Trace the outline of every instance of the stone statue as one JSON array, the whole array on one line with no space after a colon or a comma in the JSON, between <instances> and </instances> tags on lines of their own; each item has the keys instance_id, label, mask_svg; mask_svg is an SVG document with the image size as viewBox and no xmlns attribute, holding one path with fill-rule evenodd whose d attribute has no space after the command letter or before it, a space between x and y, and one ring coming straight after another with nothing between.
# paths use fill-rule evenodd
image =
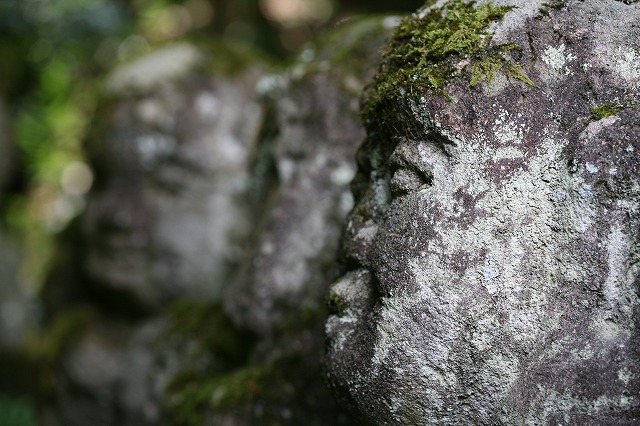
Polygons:
<instances>
[{"instance_id":1,"label":"stone statue","mask_svg":"<svg viewBox=\"0 0 640 426\"><path fill-rule=\"evenodd\" d=\"M146 310L156 310L179 297L197 297L209 300L218 298L234 267L242 258L251 230L251 214L247 197L250 170L264 114L262 106L254 90L260 74L258 61L252 69L232 76L206 71L228 60L219 52L209 57L192 45L184 43L166 47L117 70L107 80L106 104L97 114L98 118L87 146L89 159L96 172L96 179L81 225L86 247L86 271L98 291L119 299L128 300Z\"/></svg>"},{"instance_id":2,"label":"stone statue","mask_svg":"<svg viewBox=\"0 0 640 426\"><path fill-rule=\"evenodd\" d=\"M265 115L264 104L254 89L268 67L256 57L243 64L239 53L221 43L210 46L183 42L159 48L115 70L107 77L104 97L98 109L85 149L96 177L83 214L70 229L66 250L76 254L55 264L43 293L51 324L42 352L46 400L41 417L44 425L157 425L166 414L166 389L180 370L196 365L202 370L227 368L244 360L241 349L244 336L223 318L216 322L222 287L228 283L245 250L253 228L250 177ZM203 353L201 342L175 324L186 324L190 332L196 317L200 324L207 321L232 348L237 345L241 354L231 364L220 354ZM189 310L190 322L185 319L182 299L196 300L202 305ZM214 313L202 319L196 310ZM72 267L79 262L79 271L73 274Z\"/></svg>"},{"instance_id":3,"label":"stone statue","mask_svg":"<svg viewBox=\"0 0 640 426\"><path fill-rule=\"evenodd\" d=\"M325 324L329 338L327 372L338 397L365 424L477 424L637 424L640 420L640 292L639 264L640 186L637 152L640 146L640 3L613 1L433 1L403 21L386 48L380 70L365 93L363 112L368 137L358 156L360 169L353 186L357 204L347 220L343 259L351 268L332 285L328 299L333 314Z\"/></svg>"}]
</instances>

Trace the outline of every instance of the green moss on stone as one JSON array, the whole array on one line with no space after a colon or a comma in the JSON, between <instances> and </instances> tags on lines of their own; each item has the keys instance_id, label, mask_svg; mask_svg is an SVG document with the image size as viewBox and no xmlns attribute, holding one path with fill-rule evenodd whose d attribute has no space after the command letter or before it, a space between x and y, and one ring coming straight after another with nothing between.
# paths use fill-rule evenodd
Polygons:
<instances>
[{"instance_id":1,"label":"green moss on stone","mask_svg":"<svg viewBox=\"0 0 640 426\"><path fill-rule=\"evenodd\" d=\"M444 88L454 77L471 74L469 85L474 86L485 80L490 83L498 72L504 72L507 76L518 79L534 87L533 81L521 71L522 64L514 63L507 54L521 49L513 43L491 46L490 42L493 34L488 29L493 23L501 21L515 6L498 6L490 2L476 6L475 1L450 0L441 7L426 8L431 2L418 12L404 19L383 52L383 62L365 100L364 115L377 109L380 104L399 93L421 96L427 91L431 91L451 99Z\"/></svg>"},{"instance_id":2,"label":"green moss on stone","mask_svg":"<svg viewBox=\"0 0 640 426\"><path fill-rule=\"evenodd\" d=\"M550 13L550 9L560 10L566 6L566 0L551 0L553 1L543 3L539 10L540 13L545 16L549 16Z\"/></svg>"},{"instance_id":3,"label":"green moss on stone","mask_svg":"<svg viewBox=\"0 0 640 426\"><path fill-rule=\"evenodd\" d=\"M235 76L251 68L256 68L266 71L277 71L276 63L274 59L246 44L229 40L225 40L208 37L192 37L191 40L195 46L206 55L204 66L206 72L212 75L216 75Z\"/></svg>"},{"instance_id":4,"label":"green moss on stone","mask_svg":"<svg viewBox=\"0 0 640 426\"><path fill-rule=\"evenodd\" d=\"M259 416L261 420L260 424L280 424L277 419L280 413L278 407L293 406L304 409L306 405L313 402L314 390L318 384L312 382L321 377L319 366L307 364L299 354L286 354L267 363L252 365L211 376L195 376L172 382L168 389L169 397L168 415L171 425L193 426L206 424L210 416L222 416L229 415L237 419L246 419L255 416L253 408L258 404L264 407L264 412ZM308 386L312 387L307 395L300 391Z\"/></svg>"},{"instance_id":5,"label":"green moss on stone","mask_svg":"<svg viewBox=\"0 0 640 426\"><path fill-rule=\"evenodd\" d=\"M640 107L640 103L628 100L624 103L614 102L605 104L598 107L591 109L592 116L595 121L618 114L621 111L627 109L632 109Z\"/></svg>"},{"instance_id":6,"label":"green moss on stone","mask_svg":"<svg viewBox=\"0 0 640 426\"><path fill-rule=\"evenodd\" d=\"M335 293L332 292L327 295L326 302L328 308L330 312L339 315L345 313L349 309L351 305L347 300Z\"/></svg>"},{"instance_id":7,"label":"green moss on stone","mask_svg":"<svg viewBox=\"0 0 640 426\"><path fill-rule=\"evenodd\" d=\"M172 395L170 402L170 410L171 424L189 426L202 425L207 409L217 411L237 407L252 400L255 396L263 392L265 387L269 385L269 370L263 367L251 367L234 371L227 374L220 375L205 380L194 378L190 381L173 382L169 389Z\"/></svg>"},{"instance_id":8,"label":"green moss on stone","mask_svg":"<svg viewBox=\"0 0 640 426\"><path fill-rule=\"evenodd\" d=\"M19 398L12 396L0 394L0 424L10 426L36 426L39 424L36 419L36 412L30 401L23 398Z\"/></svg>"},{"instance_id":9,"label":"green moss on stone","mask_svg":"<svg viewBox=\"0 0 640 426\"><path fill-rule=\"evenodd\" d=\"M182 300L173 304L169 313L169 324L165 338L178 337L188 341L202 352L211 353L222 362L221 367L228 368L237 366L245 362L255 339L251 333L238 330L224 313L220 303L205 303L193 300Z\"/></svg>"}]
</instances>

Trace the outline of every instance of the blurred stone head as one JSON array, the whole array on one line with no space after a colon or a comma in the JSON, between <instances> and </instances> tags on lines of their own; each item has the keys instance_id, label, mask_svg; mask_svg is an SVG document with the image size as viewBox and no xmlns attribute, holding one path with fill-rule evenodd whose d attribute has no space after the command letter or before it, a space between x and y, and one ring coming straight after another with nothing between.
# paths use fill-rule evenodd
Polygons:
<instances>
[{"instance_id":1,"label":"blurred stone head","mask_svg":"<svg viewBox=\"0 0 640 426\"><path fill-rule=\"evenodd\" d=\"M100 289L131 298L146 308L153 308L178 296L216 298L227 275L241 254L250 223L246 195L249 167L261 124L262 108L253 93L259 72L242 69L220 74L221 65L237 60L217 51L209 56L189 44L177 44L160 49L116 70L107 80L107 100L98 111L96 124L86 148L96 177L82 225L87 246L86 271Z\"/></svg>"},{"instance_id":2,"label":"blurred stone head","mask_svg":"<svg viewBox=\"0 0 640 426\"><path fill-rule=\"evenodd\" d=\"M367 94L364 107L368 138L359 155L360 171L353 185L357 203L349 218L344 241L345 259L352 269L332 285L328 299L333 313L326 325L329 342L327 367L331 382L343 402L368 424L627 424L638 420L640 380L640 288L637 263L640 197L636 151L640 148L639 104L621 99L640 100L640 49L627 40L637 40L640 7L619 2L567 2L543 13L541 3L520 1L493 27L486 57L507 41L518 47L519 55L502 52L502 69L469 87L482 68L472 72L474 56L440 55L438 66L449 68L455 77L442 87L414 85L432 57L420 62L423 67L405 80L393 68L394 44ZM418 13L414 22L488 11L486 1L467 8L460 2L441 2Z\"/></svg>"}]
</instances>

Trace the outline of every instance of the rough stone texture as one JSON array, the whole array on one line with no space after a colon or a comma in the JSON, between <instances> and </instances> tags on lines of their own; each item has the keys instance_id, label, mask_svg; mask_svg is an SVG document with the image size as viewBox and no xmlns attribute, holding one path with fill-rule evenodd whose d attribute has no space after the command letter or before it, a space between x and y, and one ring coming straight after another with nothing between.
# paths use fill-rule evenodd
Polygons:
<instances>
[{"instance_id":1,"label":"rough stone texture","mask_svg":"<svg viewBox=\"0 0 640 426\"><path fill-rule=\"evenodd\" d=\"M353 185L357 203L348 220L343 250L350 270L332 285L328 300L333 313L325 324L329 339L327 371L337 395L365 424L532 424L631 425L640 423L640 279L638 275L640 185L637 152L640 147L640 26L640 5L591 0L548 3L510 0L494 2L519 6L493 27L492 46L509 41L520 47L516 58L525 65L520 70L534 81L536 88L498 72L492 82L469 87L470 72L463 57L449 58L459 71L443 89L453 100L428 89L405 86L387 94L365 118L368 136L359 156L359 172ZM385 64L365 97L365 106L384 77ZM608 105L616 108L605 118L591 110ZM448 2L438 1L432 8L440 8Z\"/></svg>"},{"instance_id":2,"label":"rough stone texture","mask_svg":"<svg viewBox=\"0 0 640 426\"><path fill-rule=\"evenodd\" d=\"M107 78L107 101L98 112L93 134L87 144L89 158L96 172L96 184L90 195L81 230L86 243L86 269L97 290L122 301L127 299L146 310L155 310L180 296L217 298L235 265L241 258L250 232L251 215L246 195L252 157L263 120L263 109L255 93L259 64L233 76L212 71L231 54L222 50L210 55L190 44L184 43L164 47L116 70Z\"/></svg>"}]
</instances>

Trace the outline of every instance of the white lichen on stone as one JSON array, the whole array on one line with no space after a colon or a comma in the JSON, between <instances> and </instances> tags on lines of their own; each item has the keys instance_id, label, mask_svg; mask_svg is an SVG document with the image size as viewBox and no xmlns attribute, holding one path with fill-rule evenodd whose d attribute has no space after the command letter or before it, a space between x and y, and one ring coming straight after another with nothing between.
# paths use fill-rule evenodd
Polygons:
<instances>
[{"instance_id":1,"label":"white lichen on stone","mask_svg":"<svg viewBox=\"0 0 640 426\"><path fill-rule=\"evenodd\" d=\"M526 425L550 424L550 417L559 413L563 413L563 420L568 424L573 424L573 416L591 416L611 410L622 410L638 402L638 396L626 396L622 395L618 396L601 395L594 399L575 396L569 392L560 393L553 389L548 389L539 385L538 390L538 398L544 398L543 403L543 412L538 415L530 415L525 422Z\"/></svg>"},{"instance_id":2,"label":"white lichen on stone","mask_svg":"<svg viewBox=\"0 0 640 426\"><path fill-rule=\"evenodd\" d=\"M497 148L495 152L494 159L496 161L507 159L518 159L524 157L524 152L519 149L515 148L511 146L507 146L505 147L501 147Z\"/></svg>"},{"instance_id":3,"label":"white lichen on stone","mask_svg":"<svg viewBox=\"0 0 640 426\"><path fill-rule=\"evenodd\" d=\"M635 283L638 276L638 269L637 264L631 265L631 255L639 249L633 242L632 238L623 231L622 226L615 224L611 230L607 242L607 259L608 273L603 287L603 291L610 308L614 313L619 314L619 320L626 328L633 327L634 321L634 309L640 302L636 289Z\"/></svg>"},{"instance_id":4,"label":"white lichen on stone","mask_svg":"<svg viewBox=\"0 0 640 426\"><path fill-rule=\"evenodd\" d=\"M586 171L592 174L597 173L599 170L599 168L595 165L591 163L587 162L585 165L585 167Z\"/></svg>"},{"instance_id":5,"label":"white lichen on stone","mask_svg":"<svg viewBox=\"0 0 640 426\"><path fill-rule=\"evenodd\" d=\"M260 78L256 84L256 91L259 96L276 96L286 85L288 80L287 76L272 74Z\"/></svg>"},{"instance_id":6,"label":"white lichen on stone","mask_svg":"<svg viewBox=\"0 0 640 426\"><path fill-rule=\"evenodd\" d=\"M144 99L137 103L136 108L136 114L142 123L151 127L160 126L168 120L171 120L171 115L167 109L165 104L155 97Z\"/></svg>"},{"instance_id":7,"label":"white lichen on stone","mask_svg":"<svg viewBox=\"0 0 640 426\"><path fill-rule=\"evenodd\" d=\"M523 140L524 135L529 129L521 122L522 115L520 112L515 119L511 118L509 113L505 110L501 110L493 125L493 132L497 141L502 145L511 144L521 144Z\"/></svg>"},{"instance_id":8,"label":"white lichen on stone","mask_svg":"<svg viewBox=\"0 0 640 426\"><path fill-rule=\"evenodd\" d=\"M620 47L617 52L616 66L615 68L619 75L628 82L636 86L640 86L640 55L632 48L626 48Z\"/></svg>"},{"instance_id":9,"label":"white lichen on stone","mask_svg":"<svg viewBox=\"0 0 640 426\"><path fill-rule=\"evenodd\" d=\"M384 18L382 24L385 29L391 30L399 26L402 20L402 17L396 16L388 16Z\"/></svg>"},{"instance_id":10,"label":"white lichen on stone","mask_svg":"<svg viewBox=\"0 0 640 426\"><path fill-rule=\"evenodd\" d=\"M548 65L553 69L558 72L565 68L567 63L575 59L574 55L566 51L566 46L562 44L557 47L550 46L544 51L541 59ZM565 75L569 75L569 71L567 68L565 71Z\"/></svg>"},{"instance_id":11,"label":"white lichen on stone","mask_svg":"<svg viewBox=\"0 0 640 426\"><path fill-rule=\"evenodd\" d=\"M552 46L548 46L543 53L541 57L542 61L548 65L551 69L557 73L565 75L570 75L570 70L566 67L567 63L575 59L574 55L568 52L567 53L566 45L562 44L557 47Z\"/></svg>"},{"instance_id":12,"label":"white lichen on stone","mask_svg":"<svg viewBox=\"0 0 640 426\"><path fill-rule=\"evenodd\" d=\"M587 267L556 259L572 255L563 250L579 230L592 221L595 214L591 196L583 197L574 188L585 187L581 176L571 176L563 165L562 152L565 141L547 136L534 156L528 160L526 169L516 170L506 182L498 186L489 172L479 173L483 166L493 164L495 153L487 149L486 136L478 134L473 140L459 141L450 148L451 160L441 154L429 143L417 150L434 171L433 187L416 194L430 204L435 193L442 220L434 220L432 233L438 238L430 242L428 255L406 260L420 291L416 294L396 294L382 299L373 356L373 371L400 356L387 357L392 349L406 354L400 358L432 366L438 374L428 372L419 388L428 389L430 383L452 388L457 376L445 366L452 365L449 353L452 343L462 339L465 328L463 319L476 322L474 334L464 338L472 347L490 348L496 336L507 337L524 351L532 350L546 330L555 328L562 312L549 316L549 294L557 281L547 279L557 268L574 282L584 281L591 273ZM462 210L454 194L460 190L481 194L475 208L492 214L479 216L467 229L455 222ZM495 136L508 144L523 139L527 128L511 120L505 112L494 127ZM513 364L497 362L482 367L497 371L484 377L497 389L507 390L510 378L514 378ZM418 333L398 318L409 318L416 308L420 310L436 324L426 338L424 329ZM470 266L459 276L451 263L457 251L483 254L484 261ZM496 307L495 302L482 296L482 292L504 302L505 308L498 308L507 321L475 321L490 318ZM574 206L568 215L559 217L556 193L563 188L561 205ZM460 318L461 301L473 296L474 306ZM506 226L513 230L509 245L501 241L500 229ZM428 352L415 339L418 334L430 342ZM539 271L533 279L521 271L533 269ZM511 358L508 351L503 351L500 356ZM568 232L558 233L557 228L565 228ZM583 350L580 356L591 356ZM516 311L505 307L518 306ZM507 258L514 262L504 263Z\"/></svg>"},{"instance_id":13,"label":"white lichen on stone","mask_svg":"<svg viewBox=\"0 0 640 426\"><path fill-rule=\"evenodd\" d=\"M212 119L218 116L220 112L221 108L220 102L213 92L207 91L199 94L198 95L195 101L195 107L198 114L205 119Z\"/></svg>"},{"instance_id":14,"label":"white lichen on stone","mask_svg":"<svg viewBox=\"0 0 640 426\"><path fill-rule=\"evenodd\" d=\"M350 163L343 162L331 172L331 180L335 185L339 186L343 186L349 183L354 178L355 174L355 170Z\"/></svg>"}]
</instances>

